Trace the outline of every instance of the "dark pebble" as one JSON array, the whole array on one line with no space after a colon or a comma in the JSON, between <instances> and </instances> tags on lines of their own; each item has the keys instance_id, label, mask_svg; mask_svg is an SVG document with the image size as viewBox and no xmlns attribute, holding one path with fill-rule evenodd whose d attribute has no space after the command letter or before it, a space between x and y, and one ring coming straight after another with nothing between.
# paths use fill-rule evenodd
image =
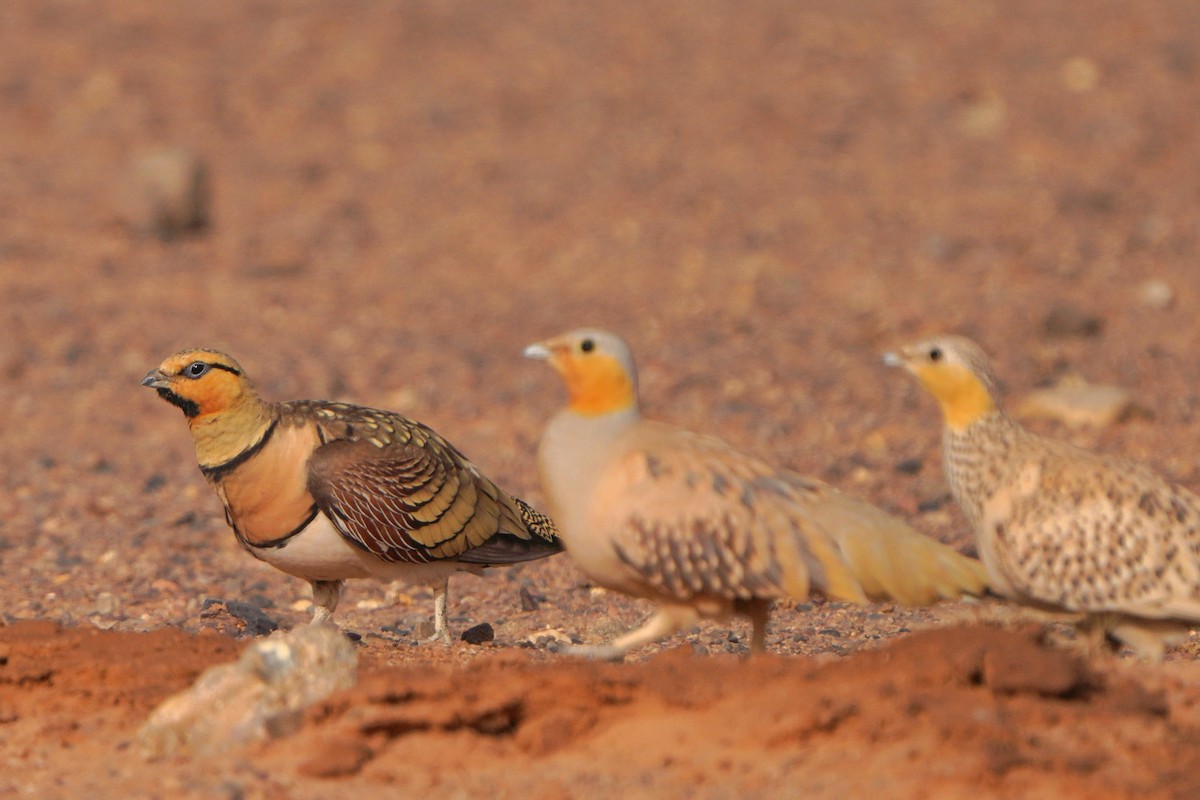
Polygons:
<instances>
[{"instance_id":1,"label":"dark pebble","mask_svg":"<svg viewBox=\"0 0 1200 800\"><path fill-rule=\"evenodd\" d=\"M484 622L465 630L461 635L461 639L468 644L479 645L493 641L495 637L494 629L490 623Z\"/></svg>"}]
</instances>

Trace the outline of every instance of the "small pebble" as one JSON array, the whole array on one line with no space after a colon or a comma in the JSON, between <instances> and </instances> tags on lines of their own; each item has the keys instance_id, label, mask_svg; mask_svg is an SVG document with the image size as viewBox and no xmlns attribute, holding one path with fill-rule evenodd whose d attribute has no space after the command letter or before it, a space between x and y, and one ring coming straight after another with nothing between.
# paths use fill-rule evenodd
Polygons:
<instances>
[{"instance_id":1,"label":"small pebble","mask_svg":"<svg viewBox=\"0 0 1200 800\"><path fill-rule=\"evenodd\" d=\"M130 164L120 191L121 215L132 228L142 233L154 235L165 242L184 235L203 232L209 227L211 216L210 184L207 167L199 155L185 148L178 147L148 150L137 155Z\"/></svg>"},{"instance_id":2,"label":"small pebble","mask_svg":"<svg viewBox=\"0 0 1200 800\"><path fill-rule=\"evenodd\" d=\"M528 636L525 641L535 647L553 649L560 646L570 645L573 643L571 638L564 632L556 629L544 629L544 630L533 633Z\"/></svg>"},{"instance_id":3,"label":"small pebble","mask_svg":"<svg viewBox=\"0 0 1200 800\"><path fill-rule=\"evenodd\" d=\"M1105 427L1122 419L1131 408L1132 398L1130 392L1120 387L1092 385L1077 378L1067 378L1054 387L1032 391L1017 405L1017 415L1026 418L1051 419L1072 427Z\"/></svg>"},{"instance_id":4,"label":"small pebble","mask_svg":"<svg viewBox=\"0 0 1200 800\"><path fill-rule=\"evenodd\" d=\"M1051 337L1092 337L1098 335L1103 329L1104 323L1101 318L1072 305L1061 304L1053 307L1043 320L1042 327L1044 333Z\"/></svg>"},{"instance_id":5,"label":"small pebble","mask_svg":"<svg viewBox=\"0 0 1200 800\"><path fill-rule=\"evenodd\" d=\"M474 626L462 632L461 639L468 644L479 645L493 641L495 637L494 629L490 623L485 622Z\"/></svg>"},{"instance_id":6,"label":"small pebble","mask_svg":"<svg viewBox=\"0 0 1200 800\"><path fill-rule=\"evenodd\" d=\"M1144 282L1138 287L1137 298L1140 304L1149 308L1157 310L1164 310L1171 306L1174 300L1174 292L1172 288L1167 282L1157 279L1153 279Z\"/></svg>"}]
</instances>

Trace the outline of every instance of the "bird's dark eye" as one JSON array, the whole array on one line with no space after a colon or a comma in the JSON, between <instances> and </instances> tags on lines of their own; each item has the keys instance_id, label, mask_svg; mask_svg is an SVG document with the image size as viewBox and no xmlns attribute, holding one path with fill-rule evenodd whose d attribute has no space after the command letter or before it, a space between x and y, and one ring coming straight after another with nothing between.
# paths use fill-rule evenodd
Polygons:
<instances>
[{"instance_id":1,"label":"bird's dark eye","mask_svg":"<svg viewBox=\"0 0 1200 800\"><path fill-rule=\"evenodd\" d=\"M595 344L593 340L589 338L590 339L584 339L580 344L580 351L587 353L593 351L595 348Z\"/></svg>"},{"instance_id":2,"label":"bird's dark eye","mask_svg":"<svg viewBox=\"0 0 1200 800\"><path fill-rule=\"evenodd\" d=\"M188 365L184 370L184 374L188 377L194 379L201 377L210 370L211 365L202 361L195 361Z\"/></svg>"},{"instance_id":3,"label":"bird's dark eye","mask_svg":"<svg viewBox=\"0 0 1200 800\"><path fill-rule=\"evenodd\" d=\"M934 347L936 348L931 349L929 353L929 359L934 362L942 360L943 355L942 349Z\"/></svg>"}]
</instances>

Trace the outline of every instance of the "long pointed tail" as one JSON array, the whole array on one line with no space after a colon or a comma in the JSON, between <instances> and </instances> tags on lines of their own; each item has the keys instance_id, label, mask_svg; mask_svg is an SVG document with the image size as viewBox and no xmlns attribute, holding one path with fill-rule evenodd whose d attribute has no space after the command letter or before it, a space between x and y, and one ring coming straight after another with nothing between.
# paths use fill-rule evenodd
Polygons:
<instances>
[{"instance_id":1,"label":"long pointed tail","mask_svg":"<svg viewBox=\"0 0 1200 800\"><path fill-rule=\"evenodd\" d=\"M857 580L866 596L873 600L889 600L905 605L925 605L944 599L955 599L966 595L979 596L985 593L989 583L985 568L980 561L963 555L946 545L916 531L898 518L870 505L839 493L829 493L807 510L835 542L847 571Z\"/></svg>"}]
</instances>

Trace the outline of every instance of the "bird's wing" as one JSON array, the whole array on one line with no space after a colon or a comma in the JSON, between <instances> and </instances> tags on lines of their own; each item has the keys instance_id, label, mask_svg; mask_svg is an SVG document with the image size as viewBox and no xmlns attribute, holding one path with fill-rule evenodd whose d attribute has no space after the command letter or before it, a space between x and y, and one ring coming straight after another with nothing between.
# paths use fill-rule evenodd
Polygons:
<instances>
[{"instance_id":1,"label":"bird's wing","mask_svg":"<svg viewBox=\"0 0 1200 800\"><path fill-rule=\"evenodd\" d=\"M315 450L308 464L308 488L318 506L348 540L387 561L426 562L445 558L483 564L513 563L548 555L561 549L550 522L485 478L469 460L430 429L400 416L332 404L321 405L332 413L321 416L323 437L330 440Z\"/></svg>"},{"instance_id":2,"label":"bird's wing","mask_svg":"<svg viewBox=\"0 0 1200 800\"><path fill-rule=\"evenodd\" d=\"M707 596L738 600L787 597L804 599L813 587L837 599L864 601L861 589L845 568L833 542L800 513L790 497L792 489L772 468L713 439L646 422L641 428L643 444L627 450L604 474L590 504L590 534L608 537L613 551L626 570L658 597L682 599Z\"/></svg>"},{"instance_id":3,"label":"bird's wing","mask_svg":"<svg viewBox=\"0 0 1200 800\"><path fill-rule=\"evenodd\" d=\"M1178 618L1200 621L1200 497L1171 484L1146 468L1125 461L1072 453L1070 458L1043 458L1038 482L1032 490L1009 487L1011 513L985 521L992 535L1003 537L1002 566L1017 589L1035 600L1063 605L1073 610L1114 611L1152 618Z\"/></svg>"}]
</instances>

